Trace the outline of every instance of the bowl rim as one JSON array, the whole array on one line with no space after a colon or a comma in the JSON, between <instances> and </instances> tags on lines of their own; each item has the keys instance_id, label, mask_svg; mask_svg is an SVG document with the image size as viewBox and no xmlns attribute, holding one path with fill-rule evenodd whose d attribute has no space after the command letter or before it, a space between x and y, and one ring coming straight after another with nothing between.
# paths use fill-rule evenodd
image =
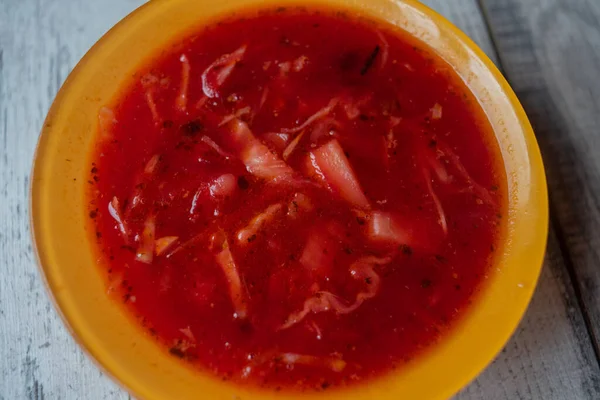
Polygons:
<instances>
[{"instance_id":1,"label":"bowl rim","mask_svg":"<svg viewBox=\"0 0 600 400\"><path fill-rule=\"evenodd\" d=\"M35 148L30 176L29 191L29 223L32 246L39 272L49 297L64 325L79 346L102 372L110 377L115 382L130 393L144 399L148 393L143 394L139 387L130 376L126 377L119 376L97 353L81 335L77 334L73 324L73 318L65 315L55 292L48 279L49 272L44 263L41 254L43 247L48 245L40 232L36 222L37 180L37 169L40 163L40 155L43 151L44 141L50 132L46 125L52 114L56 113L62 98L68 91L75 77L93 60L97 49L114 38L116 33L131 23L135 23L136 19L144 17L143 12L160 6L169 0L156 0L146 3L135 9L106 32L85 54L70 73L58 92L50 108ZM549 219L547 185L541 155L533 129L521 104L505 77L487 55L470 38L451 22L437 12L417 0L386 0L386 1L404 3L425 14L446 29L480 60L499 85L502 93L506 96L522 127L522 133L528 144L529 163L541 166L541 175L537 177L536 185L543 189L536 204L540 207L538 212L541 241L536 242L539 254L535 255L535 264L532 268L533 284L527 288L527 300L521 303L519 309L514 312L519 315L509 329L505 329L505 335L501 340L505 345L519 325L531 300L542 270L547 238ZM473 366L470 373L466 373L463 379L445 392L449 397L471 382L498 355L503 345L488 352L486 356L480 359L479 365ZM299 6L308 2L297 0Z\"/></svg>"}]
</instances>

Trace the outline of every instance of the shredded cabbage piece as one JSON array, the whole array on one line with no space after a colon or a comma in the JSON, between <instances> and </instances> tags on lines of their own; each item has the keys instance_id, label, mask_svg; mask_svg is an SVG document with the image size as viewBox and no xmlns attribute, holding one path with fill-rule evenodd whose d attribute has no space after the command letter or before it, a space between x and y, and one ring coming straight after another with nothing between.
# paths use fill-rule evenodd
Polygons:
<instances>
[{"instance_id":1,"label":"shredded cabbage piece","mask_svg":"<svg viewBox=\"0 0 600 400\"><path fill-rule=\"evenodd\" d=\"M263 365L268 365L273 368L278 364L284 364L287 369L292 369L296 366L307 366L321 368L329 370L338 373L342 372L348 365L338 353L333 353L328 356L318 356L303 354L288 352L283 353L276 351L268 351L268 352L256 355L248 355L249 363L242 369L241 378L246 379L253 373L254 368Z\"/></svg>"},{"instance_id":2,"label":"shredded cabbage piece","mask_svg":"<svg viewBox=\"0 0 600 400\"><path fill-rule=\"evenodd\" d=\"M288 205L287 212L288 217L295 218L299 218L301 211L313 211L314 206L310 198L302 193L295 193L291 201Z\"/></svg>"},{"instance_id":3,"label":"shredded cabbage piece","mask_svg":"<svg viewBox=\"0 0 600 400\"><path fill-rule=\"evenodd\" d=\"M247 317L247 302L245 292L239 272L238 268L234 260L226 237L223 231L219 231L213 235L213 244L215 248L219 248L221 249L216 256L216 260L222 270L229 285L229 291L234 310L234 317L237 318L243 319Z\"/></svg>"},{"instance_id":4,"label":"shredded cabbage piece","mask_svg":"<svg viewBox=\"0 0 600 400\"><path fill-rule=\"evenodd\" d=\"M353 263L349 270L352 277L357 280L363 280L367 286L365 290L358 293L355 300L352 304L347 305L335 295L329 292L324 291L318 292L312 297L306 300L302 310L291 314L279 330L285 330L295 325L303 320L308 314L325 312L332 310L339 314L348 314L354 311L362 305L367 300L374 297L378 292L380 284L380 276L374 271L373 267L377 265L385 265L392 261L391 257L380 258L371 256L367 256L360 259Z\"/></svg>"},{"instance_id":5,"label":"shredded cabbage piece","mask_svg":"<svg viewBox=\"0 0 600 400\"><path fill-rule=\"evenodd\" d=\"M129 235L125 220L122 218L120 206L118 198L115 196L108 204L108 209L109 213L113 219L117 222L117 226L120 232L126 240Z\"/></svg>"},{"instance_id":6,"label":"shredded cabbage piece","mask_svg":"<svg viewBox=\"0 0 600 400\"><path fill-rule=\"evenodd\" d=\"M439 198L435 192L432 185L432 180L429 171L423 167L422 171L426 184L429 193L433 201L437 211L439 218L439 223L445 235L447 235L448 231L448 227L447 220L443 207Z\"/></svg>"},{"instance_id":7,"label":"shredded cabbage piece","mask_svg":"<svg viewBox=\"0 0 600 400\"><path fill-rule=\"evenodd\" d=\"M328 104L328 105L324 107L315 113L307 119L304 123L299 126L292 128L282 129L281 132L286 133L294 133L302 131L316 121L330 114L338 103L340 98L333 98Z\"/></svg>"},{"instance_id":8,"label":"shredded cabbage piece","mask_svg":"<svg viewBox=\"0 0 600 400\"><path fill-rule=\"evenodd\" d=\"M360 116L361 112L360 108L362 107L371 101L373 96L374 95L370 94L359 100L354 100L353 98L349 98L345 103L343 108L346 113L347 118L350 120L354 120Z\"/></svg>"},{"instance_id":9,"label":"shredded cabbage piece","mask_svg":"<svg viewBox=\"0 0 600 400\"><path fill-rule=\"evenodd\" d=\"M233 155L227 152L209 137L207 136L201 136L203 137L199 140L204 143L210 147L216 152L224 158L227 159L233 158Z\"/></svg>"},{"instance_id":10,"label":"shredded cabbage piece","mask_svg":"<svg viewBox=\"0 0 600 400\"><path fill-rule=\"evenodd\" d=\"M192 217L195 214L197 206L198 206L198 202L202 193L202 187L200 187L195 193L192 199L192 202L190 208L189 213Z\"/></svg>"},{"instance_id":11,"label":"shredded cabbage piece","mask_svg":"<svg viewBox=\"0 0 600 400\"><path fill-rule=\"evenodd\" d=\"M196 339L189 325L186 328L180 329L179 330L183 335L193 343L196 343Z\"/></svg>"},{"instance_id":12,"label":"shredded cabbage piece","mask_svg":"<svg viewBox=\"0 0 600 400\"><path fill-rule=\"evenodd\" d=\"M292 63L289 61L285 61L287 62L282 62L278 64L281 78L282 77L284 77L288 75L292 67Z\"/></svg>"},{"instance_id":13,"label":"shredded cabbage piece","mask_svg":"<svg viewBox=\"0 0 600 400\"><path fill-rule=\"evenodd\" d=\"M304 172L306 176L315 181L321 186L331 191L333 190L327 181L324 175L312 154L309 154L304 164Z\"/></svg>"},{"instance_id":14,"label":"shredded cabbage piece","mask_svg":"<svg viewBox=\"0 0 600 400\"><path fill-rule=\"evenodd\" d=\"M333 118L324 118L314 124L310 137L310 142L314 144L318 143L322 138L327 137L325 138L335 137L336 133L341 127L339 122Z\"/></svg>"},{"instance_id":15,"label":"shredded cabbage piece","mask_svg":"<svg viewBox=\"0 0 600 400\"><path fill-rule=\"evenodd\" d=\"M238 241L242 245L246 245L251 242L258 232L263 229L266 224L270 222L282 211L283 207L281 204L273 204L268 207L261 213L257 215L251 220L247 226L239 230L236 236Z\"/></svg>"},{"instance_id":16,"label":"shredded cabbage piece","mask_svg":"<svg viewBox=\"0 0 600 400\"><path fill-rule=\"evenodd\" d=\"M333 265L335 255L333 237L326 232L321 230L313 229L309 235L301 256L300 257L299 262L309 271L326 272L330 270Z\"/></svg>"},{"instance_id":17,"label":"shredded cabbage piece","mask_svg":"<svg viewBox=\"0 0 600 400\"><path fill-rule=\"evenodd\" d=\"M438 146L443 155L448 158L450 162L466 182L470 190L485 203L489 205L495 205L496 203L492 197L489 190L476 182L475 182L460 160L459 156L448 146L438 141Z\"/></svg>"},{"instance_id":18,"label":"shredded cabbage piece","mask_svg":"<svg viewBox=\"0 0 600 400\"><path fill-rule=\"evenodd\" d=\"M443 114L443 110L442 106L438 103L436 103L431 109L431 118L434 120L438 120L442 118Z\"/></svg>"},{"instance_id":19,"label":"shredded cabbage piece","mask_svg":"<svg viewBox=\"0 0 600 400\"><path fill-rule=\"evenodd\" d=\"M320 367L329 369L335 372L342 372L346 368L347 364L344 360L338 357L322 357L293 353L284 353L277 357L276 357L289 366L300 365L304 365L314 367Z\"/></svg>"},{"instance_id":20,"label":"shredded cabbage piece","mask_svg":"<svg viewBox=\"0 0 600 400\"><path fill-rule=\"evenodd\" d=\"M243 117L243 116L251 113L251 108L248 106L240 109L236 111L236 112L225 117L223 119L218 125L220 127L228 123L234 119Z\"/></svg>"},{"instance_id":21,"label":"shredded cabbage piece","mask_svg":"<svg viewBox=\"0 0 600 400\"><path fill-rule=\"evenodd\" d=\"M178 238L178 236L166 236L160 238L155 241L155 254L158 256L162 255L163 253L173 246L173 244L177 242Z\"/></svg>"},{"instance_id":22,"label":"shredded cabbage piece","mask_svg":"<svg viewBox=\"0 0 600 400\"><path fill-rule=\"evenodd\" d=\"M166 258L170 258L171 257L183 250L196 244L202 240L202 239L206 239L207 234L206 232L202 232L198 234L189 239L172 250L166 254Z\"/></svg>"},{"instance_id":23,"label":"shredded cabbage piece","mask_svg":"<svg viewBox=\"0 0 600 400\"><path fill-rule=\"evenodd\" d=\"M198 111L199 110L204 107L206 103L209 99L206 95L203 94L196 104L195 107Z\"/></svg>"},{"instance_id":24,"label":"shredded cabbage piece","mask_svg":"<svg viewBox=\"0 0 600 400\"><path fill-rule=\"evenodd\" d=\"M313 322L309 325L316 334L316 336L317 340L321 340L323 336L322 335L321 329L319 327L315 322Z\"/></svg>"},{"instance_id":25,"label":"shredded cabbage piece","mask_svg":"<svg viewBox=\"0 0 600 400\"><path fill-rule=\"evenodd\" d=\"M285 149L283 152L282 156L285 161L287 161L302 139L306 131L303 131L299 133Z\"/></svg>"},{"instance_id":26,"label":"shredded cabbage piece","mask_svg":"<svg viewBox=\"0 0 600 400\"><path fill-rule=\"evenodd\" d=\"M245 165L248 172L260 178L268 180L276 180L274 179L284 180L291 177L294 173L293 169L289 166L258 139L253 134L246 123L238 119L234 119L229 125L235 143L239 149L240 158Z\"/></svg>"},{"instance_id":27,"label":"shredded cabbage piece","mask_svg":"<svg viewBox=\"0 0 600 400\"><path fill-rule=\"evenodd\" d=\"M390 213L379 211L373 211L368 219L368 236L370 240L374 241L395 243L398 244L409 244L412 242L410 233L402 228Z\"/></svg>"},{"instance_id":28,"label":"shredded cabbage piece","mask_svg":"<svg viewBox=\"0 0 600 400\"><path fill-rule=\"evenodd\" d=\"M123 283L124 279L123 272L119 272L119 273L113 275L109 275L109 281L107 286L106 295L110 295L118 290L118 289Z\"/></svg>"},{"instance_id":29,"label":"shredded cabbage piece","mask_svg":"<svg viewBox=\"0 0 600 400\"><path fill-rule=\"evenodd\" d=\"M257 112L261 110L264 105L265 104L269 94L269 88L267 87L266 86L263 90L259 103L258 107Z\"/></svg>"},{"instance_id":30,"label":"shredded cabbage piece","mask_svg":"<svg viewBox=\"0 0 600 400\"><path fill-rule=\"evenodd\" d=\"M182 64L182 75L180 91L176 99L176 106L179 111L184 112L186 111L188 98L188 93L190 74L191 67L188 59L186 55L183 53L180 57L180 61Z\"/></svg>"},{"instance_id":31,"label":"shredded cabbage piece","mask_svg":"<svg viewBox=\"0 0 600 400\"><path fill-rule=\"evenodd\" d=\"M302 70L306 65L308 61L308 57L304 55L302 55L293 61L293 70L296 72L298 72Z\"/></svg>"},{"instance_id":32,"label":"shredded cabbage piece","mask_svg":"<svg viewBox=\"0 0 600 400\"><path fill-rule=\"evenodd\" d=\"M447 170L438 157L431 152L426 150L424 153L425 160L426 162L434 173L438 180L443 183L448 184L451 182L451 178Z\"/></svg>"},{"instance_id":33,"label":"shredded cabbage piece","mask_svg":"<svg viewBox=\"0 0 600 400\"><path fill-rule=\"evenodd\" d=\"M237 181L236 177L232 174L223 174L210 183L209 188L209 192L213 198L218 197L225 197L230 196L235 192L237 185Z\"/></svg>"},{"instance_id":34,"label":"shredded cabbage piece","mask_svg":"<svg viewBox=\"0 0 600 400\"><path fill-rule=\"evenodd\" d=\"M154 215L149 215L146 219L144 223L144 227L142 233L140 237L141 242L136 252L136 259L141 262L148 264L152 263L155 246L155 219Z\"/></svg>"},{"instance_id":35,"label":"shredded cabbage piece","mask_svg":"<svg viewBox=\"0 0 600 400\"><path fill-rule=\"evenodd\" d=\"M328 292L319 292L305 301L303 308L301 311L293 313L289 316L283 325L279 327L279 330L285 330L295 325L303 320L309 313L317 313L329 311L331 308L331 303L330 299L335 297L334 295Z\"/></svg>"},{"instance_id":36,"label":"shredded cabbage piece","mask_svg":"<svg viewBox=\"0 0 600 400\"><path fill-rule=\"evenodd\" d=\"M145 166L144 171L145 174L152 175L155 171L157 166L160 160L160 155L156 154L157 155L152 156Z\"/></svg>"},{"instance_id":37,"label":"shredded cabbage piece","mask_svg":"<svg viewBox=\"0 0 600 400\"><path fill-rule=\"evenodd\" d=\"M241 61L248 47L244 45L231 53L222 56L216 60L208 67L204 71L201 75L203 92L209 98L219 98L219 89L232 72L236 64Z\"/></svg>"},{"instance_id":38,"label":"shredded cabbage piece","mask_svg":"<svg viewBox=\"0 0 600 400\"><path fill-rule=\"evenodd\" d=\"M102 138L106 139L112 137L112 130L114 126L117 122L114 112L111 108L105 106L101 107L98 113L98 125L100 134Z\"/></svg>"},{"instance_id":39,"label":"shredded cabbage piece","mask_svg":"<svg viewBox=\"0 0 600 400\"><path fill-rule=\"evenodd\" d=\"M390 47L388 42L380 31L377 31L377 34L381 43L381 60L380 69L383 69L386 65L389 58L389 49Z\"/></svg>"},{"instance_id":40,"label":"shredded cabbage piece","mask_svg":"<svg viewBox=\"0 0 600 400\"><path fill-rule=\"evenodd\" d=\"M337 140L333 139L310 153L310 161L315 173L321 178L326 181L331 189L338 193L340 197L355 206L360 208L369 209L370 205L346 156L343 149Z\"/></svg>"},{"instance_id":41,"label":"shredded cabbage piece","mask_svg":"<svg viewBox=\"0 0 600 400\"><path fill-rule=\"evenodd\" d=\"M148 106L151 112L154 121L156 125L162 120L158 112L156 103L154 99L154 94L156 87L159 82L157 77L151 74L148 74L141 78L141 83L145 91L145 98Z\"/></svg>"},{"instance_id":42,"label":"shredded cabbage piece","mask_svg":"<svg viewBox=\"0 0 600 400\"><path fill-rule=\"evenodd\" d=\"M284 133L268 132L270 133L263 134L262 137L265 141L274 147L277 151L283 151L288 145L290 137L290 134Z\"/></svg>"}]
</instances>

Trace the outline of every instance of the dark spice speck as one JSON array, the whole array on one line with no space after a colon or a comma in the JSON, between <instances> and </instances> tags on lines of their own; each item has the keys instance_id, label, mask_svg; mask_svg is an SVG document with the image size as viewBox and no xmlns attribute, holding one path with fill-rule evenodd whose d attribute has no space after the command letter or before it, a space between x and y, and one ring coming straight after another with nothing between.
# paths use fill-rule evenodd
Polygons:
<instances>
[{"instance_id":1,"label":"dark spice speck","mask_svg":"<svg viewBox=\"0 0 600 400\"><path fill-rule=\"evenodd\" d=\"M249 188L249 184L248 180L243 176L239 176L237 180L238 187L243 190L247 190Z\"/></svg>"},{"instance_id":2,"label":"dark spice speck","mask_svg":"<svg viewBox=\"0 0 600 400\"><path fill-rule=\"evenodd\" d=\"M364 76L369 70L373 65L376 59L376 58L380 51L380 46L376 45L372 52L370 54L367 58L363 67L360 72L360 74Z\"/></svg>"},{"instance_id":3,"label":"dark spice speck","mask_svg":"<svg viewBox=\"0 0 600 400\"><path fill-rule=\"evenodd\" d=\"M439 262L442 263L446 263L447 261L448 260L444 257L440 255L435 255L435 259Z\"/></svg>"},{"instance_id":4,"label":"dark spice speck","mask_svg":"<svg viewBox=\"0 0 600 400\"><path fill-rule=\"evenodd\" d=\"M411 247L405 244L403 244L399 246L399 250L405 255L412 255L413 251Z\"/></svg>"},{"instance_id":5,"label":"dark spice speck","mask_svg":"<svg viewBox=\"0 0 600 400\"><path fill-rule=\"evenodd\" d=\"M204 128L203 124L197 119L184 124L180 127L180 129L184 135L189 136L194 136Z\"/></svg>"},{"instance_id":6,"label":"dark spice speck","mask_svg":"<svg viewBox=\"0 0 600 400\"><path fill-rule=\"evenodd\" d=\"M169 353L179 358L183 358L185 357L185 353L180 349L177 347L173 347L169 349Z\"/></svg>"}]
</instances>

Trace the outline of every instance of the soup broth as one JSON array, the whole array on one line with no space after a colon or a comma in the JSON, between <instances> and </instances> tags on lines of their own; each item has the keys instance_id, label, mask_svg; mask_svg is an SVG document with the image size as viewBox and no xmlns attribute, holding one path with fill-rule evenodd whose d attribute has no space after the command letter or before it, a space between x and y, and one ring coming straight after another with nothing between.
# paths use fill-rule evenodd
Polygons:
<instances>
[{"instance_id":1,"label":"soup broth","mask_svg":"<svg viewBox=\"0 0 600 400\"><path fill-rule=\"evenodd\" d=\"M196 33L175 43L141 66L113 103L99 109L97 140L90 159L89 215L107 284L107 290L167 352L219 378L275 390L321 390L367 381L399 368L444 337L455 326L485 281L503 230L507 185L499 149L488 121L473 95L450 66L420 41L392 27L328 10L286 10L251 12L198 29Z\"/></svg>"}]
</instances>

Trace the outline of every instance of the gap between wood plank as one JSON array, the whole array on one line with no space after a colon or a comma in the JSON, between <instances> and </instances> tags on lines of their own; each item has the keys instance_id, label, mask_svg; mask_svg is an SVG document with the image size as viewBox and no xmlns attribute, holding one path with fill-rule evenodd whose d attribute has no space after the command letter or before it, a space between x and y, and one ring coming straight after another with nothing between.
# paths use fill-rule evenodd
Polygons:
<instances>
[{"instance_id":1,"label":"gap between wood plank","mask_svg":"<svg viewBox=\"0 0 600 400\"><path fill-rule=\"evenodd\" d=\"M554 229L559 249L559 253L567 270L569 280L576 298L577 304L584 320L585 325L594 353L597 362L600 367L600 345L594 332L593 325L590 315L583 297L580 280L575 267L572 256L566 241L566 235L561 225L555 216L556 210L552 198L552 194L548 187L549 207L549 228ZM510 78L506 72L502 59L502 55L499 48L497 38L491 25L491 20L484 0L477 0L482 16L492 44L497 61L497 66L500 71L508 82L512 86ZM519 98L518 91L513 88Z\"/></svg>"}]
</instances>

